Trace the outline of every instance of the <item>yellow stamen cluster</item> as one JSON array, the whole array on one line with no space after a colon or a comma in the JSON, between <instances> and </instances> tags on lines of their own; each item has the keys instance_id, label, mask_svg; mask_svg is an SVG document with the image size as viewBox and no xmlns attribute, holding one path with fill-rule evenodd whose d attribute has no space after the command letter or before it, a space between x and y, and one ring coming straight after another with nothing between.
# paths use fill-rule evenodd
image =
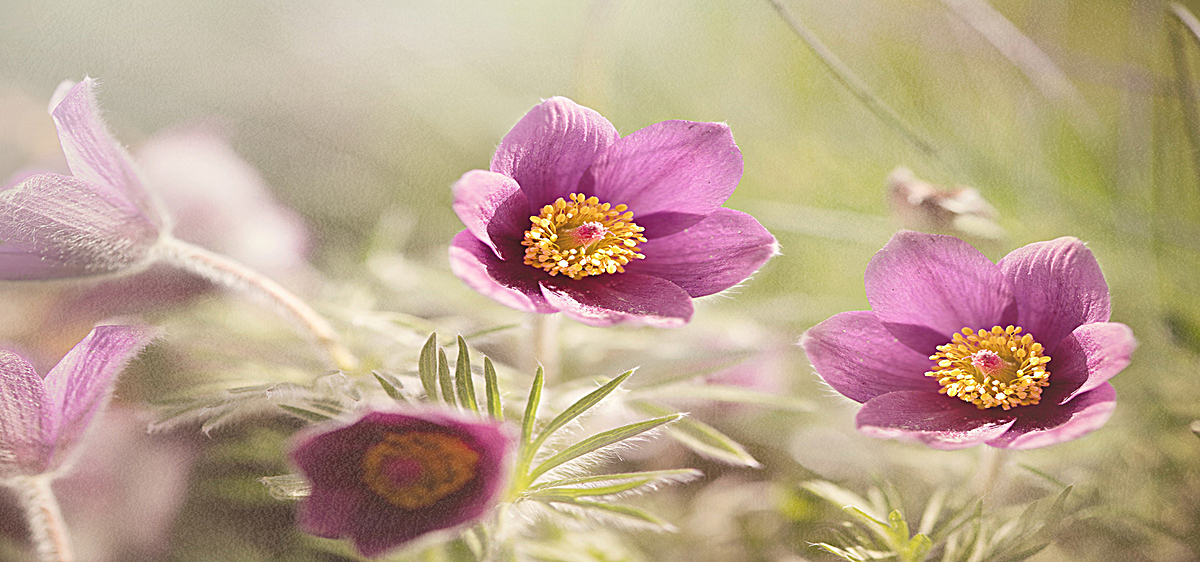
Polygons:
<instances>
[{"instance_id":1,"label":"yellow stamen cluster","mask_svg":"<svg viewBox=\"0 0 1200 562\"><path fill-rule=\"evenodd\" d=\"M577 280L587 276L624 272L624 266L634 259L641 259L645 256L638 252L637 243L647 241L641 233L644 229L632 221L632 212L627 211L627 205L601 204L598 198L571 193L568 201L560 198L552 204L544 206L538 216L531 217L532 226L524 235L522 245L526 246L524 264L542 269L552 275L562 274Z\"/></svg>"},{"instance_id":2,"label":"yellow stamen cluster","mask_svg":"<svg viewBox=\"0 0 1200 562\"><path fill-rule=\"evenodd\" d=\"M938 352L929 358L937 363L935 369L924 374L936 378L942 387L939 392L975 404L980 410L999 406L1006 410L1016 406L1038 404L1043 388L1049 386L1049 374L1045 368L1051 357L1042 355L1043 347L1028 334L1021 335L1022 328L1011 326L1005 327L995 326L991 330L981 329L977 332L967 327L954 334L951 342L937 347Z\"/></svg>"},{"instance_id":3,"label":"yellow stamen cluster","mask_svg":"<svg viewBox=\"0 0 1200 562\"><path fill-rule=\"evenodd\" d=\"M479 454L459 438L445 433L413 431L404 433L388 432L380 442L368 449L361 459L362 481L370 489L393 505L409 510L431 506L446 496L460 489L474 477ZM396 464L406 465L397 470Z\"/></svg>"}]
</instances>

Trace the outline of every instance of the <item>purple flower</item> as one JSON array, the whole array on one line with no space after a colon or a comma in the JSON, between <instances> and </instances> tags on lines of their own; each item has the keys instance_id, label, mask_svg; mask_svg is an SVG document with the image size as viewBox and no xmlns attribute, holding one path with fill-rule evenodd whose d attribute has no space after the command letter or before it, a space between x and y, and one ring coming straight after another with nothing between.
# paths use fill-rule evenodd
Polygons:
<instances>
[{"instance_id":1,"label":"purple flower","mask_svg":"<svg viewBox=\"0 0 1200 562\"><path fill-rule=\"evenodd\" d=\"M562 313L585 324L604 326L622 323L672 327L686 323L694 312L691 299L720 292L744 280L778 251L775 239L750 215L721 207L734 190L742 175L742 157L726 124L666 120L621 138L612 124L595 111L556 96L535 107L506 135L492 159L490 171L472 170L454 184L454 210L467 227L451 242L451 269L472 288L508 306L528 312Z\"/></svg>"},{"instance_id":2,"label":"purple flower","mask_svg":"<svg viewBox=\"0 0 1200 562\"><path fill-rule=\"evenodd\" d=\"M158 330L149 327L105 325L96 327L80 342L42 379L27 360L16 354L0 350L0 473L0 479L51 473L65 466L95 417L110 397L117 376L129 360L158 335Z\"/></svg>"},{"instance_id":3,"label":"purple flower","mask_svg":"<svg viewBox=\"0 0 1200 562\"><path fill-rule=\"evenodd\" d=\"M1128 326L1111 322L1108 288L1095 258L1079 240L1069 237L1031 244L1011 252L996 265L964 241L952 237L901 231L868 263L865 290L873 311L842 312L808 330L799 340L819 375L836 390L863 405L855 418L858 429L869 436L917 440L939 449L958 449L985 443L994 447L1020 449L1041 447L1075 439L1104 425L1115 406L1115 391L1107 381L1128 364L1136 342Z\"/></svg>"},{"instance_id":4,"label":"purple flower","mask_svg":"<svg viewBox=\"0 0 1200 562\"><path fill-rule=\"evenodd\" d=\"M144 188L127 153L109 134L100 116L94 95L95 81L86 79L63 92L70 83L61 86L51 112L71 175L49 174L30 175L0 193L0 280L29 280L99 275L131 269L145 264L164 227L163 219Z\"/></svg>"},{"instance_id":5,"label":"purple flower","mask_svg":"<svg viewBox=\"0 0 1200 562\"><path fill-rule=\"evenodd\" d=\"M463 418L447 412L420 410L404 412L370 411L349 425L332 423L316 427L296 440L290 457L312 486L312 495L299 505L299 526L309 533L326 538L350 538L363 556L375 556L434 531L455 527L482 518L495 504L504 483L513 442L498 423Z\"/></svg>"}]
</instances>

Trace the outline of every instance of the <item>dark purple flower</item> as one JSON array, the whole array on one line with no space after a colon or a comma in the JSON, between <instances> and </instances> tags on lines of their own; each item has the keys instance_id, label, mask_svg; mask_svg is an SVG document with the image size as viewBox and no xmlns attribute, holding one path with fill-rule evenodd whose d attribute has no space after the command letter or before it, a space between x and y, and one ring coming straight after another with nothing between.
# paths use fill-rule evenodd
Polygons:
<instances>
[{"instance_id":1,"label":"dark purple flower","mask_svg":"<svg viewBox=\"0 0 1200 562\"><path fill-rule=\"evenodd\" d=\"M694 312L691 299L720 292L744 280L778 251L776 241L755 219L742 212L721 208L742 177L742 157L726 124L666 120L621 138L612 124L596 112L559 96L534 107L505 137L493 157L489 171L472 170L454 184L454 210L467 228L456 236L450 249L451 268L472 288L508 306L525 311L564 314L588 325L605 326L622 323L672 327L686 323Z\"/></svg>"},{"instance_id":2,"label":"dark purple flower","mask_svg":"<svg viewBox=\"0 0 1200 562\"><path fill-rule=\"evenodd\" d=\"M106 325L96 327L51 369L44 380L38 376L31 364L19 355L0 349L0 475L0 479L22 476L33 476L54 472L70 461L72 454L95 417L110 397L117 376L129 360L159 334L151 327Z\"/></svg>"},{"instance_id":3,"label":"dark purple flower","mask_svg":"<svg viewBox=\"0 0 1200 562\"><path fill-rule=\"evenodd\" d=\"M94 95L95 83L91 78L67 88L65 84L55 96L51 111L71 176L50 173L30 175L0 193L0 280L29 280L99 275L132 269L148 263L150 253L164 229L162 216L144 188L126 151L109 134L99 112Z\"/></svg>"},{"instance_id":4,"label":"dark purple flower","mask_svg":"<svg viewBox=\"0 0 1200 562\"><path fill-rule=\"evenodd\" d=\"M481 518L495 505L504 484L513 443L501 425L435 410L409 411L370 411L349 425L335 423L318 426L297 439L290 456L312 486L312 495L299 505L299 525L305 531L325 538L350 538L363 556L375 556L434 531L455 527Z\"/></svg>"},{"instance_id":5,"label":"dark purple flower","mask_svg":"<svg viewBox=\"0 0 1200 562\"><path fill-rule=\"evenodd\" d=\"M1041 447L1074 439L1103 426L1115 407L1115 391L1107 381L1128 364L1136 342L1128 326L1111 322L1108 288L1096 260L1082 242L1070 236L1017 248L995 265L971 245L953 237L901 231L868 263L865 290L873 311L842 312L808 330L799 340L819 375L836 390L863 405L855 420L860 431L868 435L916 440L938 449L958 449L985 443L994 447L1020 449Z\"/></svg>"}]
</instances>

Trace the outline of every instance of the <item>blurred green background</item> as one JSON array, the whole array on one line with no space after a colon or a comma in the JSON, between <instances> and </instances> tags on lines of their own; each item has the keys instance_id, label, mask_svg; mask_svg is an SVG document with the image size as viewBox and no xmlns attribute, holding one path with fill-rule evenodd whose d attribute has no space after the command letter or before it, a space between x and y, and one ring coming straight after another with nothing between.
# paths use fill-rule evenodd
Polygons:
<instances>
[{"instance_id":1,"label":"blurred green background","mask_svg":"<svg viewBox=\"0 0 1200 562\"><path fill-rule=\"evenodd\" d=\"M261 172L280 200L299 211L315 232L317 266L334 281L356 278L368 253L385 247L444 270L446 243L461 227L450 208L450 185L467 169L486 168L496 143L539 99L562 94L601 112L624 134L665 119L728 122L745 157L745 175L729 206L755 214L778 238L784 251L732 297L712 300L698 310L698 322L738 316L790 343L805 329L839 311L868 308L861 283L865 264L901 224L889 217L884 178L899 165L936 184L974 186L998 209L1008 238L979 244L993 260L1022 244L1071 234L1087 242L1104 269L1113 295L1113 319L1131 325L1141 342L1133 364L1113 381L1121 399L1110 425L1084 440L1023 454L1020 460L1087 491L1089 510L1041 560L1190 560L1200 549L1200 444L1187 427L1200 413L1200 180L1181 100L1183 88L1173 56L1181 53L1192 77L1200 76L1200 49L1161 1L1003 0L989 4L972 0L786 0L782 3L930 148L916 145L844 88L766 0L419 1L0 1L0 103L42 107L59 81L89 75L102 81L100 100L115 136L131 147L173 124L216 117L222 121L236 150ZM939 453L853 435L850 407L821 387L799 351L786 348L788 385L819 408L816 416L776 420L778 432L735 432L765 458L785 458L826 475L856 458L847 449L795 437L825 426L875 456L839 481L866 487L873 476L920 481L920 467L949 466L976 453ZM49 118L1 120L0 173L6 174L55 153L57 145ZM822 557L802 541L826 540L817 533L787 540L787 556ZM408 225L391 238L377 236L380 217ZM787 483L790 468L746 477ZM770 560L777 548L746 549ZM1179 33L1182 51L1172 51L1171 33Z\"/></svg>"}]
</instances>

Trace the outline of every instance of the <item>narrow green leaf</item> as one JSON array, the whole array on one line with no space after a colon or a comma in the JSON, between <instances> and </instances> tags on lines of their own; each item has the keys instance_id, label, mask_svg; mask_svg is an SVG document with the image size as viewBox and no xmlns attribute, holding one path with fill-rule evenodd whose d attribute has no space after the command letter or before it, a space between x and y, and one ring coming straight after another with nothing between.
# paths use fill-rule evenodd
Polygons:
<instances>
[{"instance_id":1,"label":"narrow green leaf","mask_svg":"<svg viewBox=\"0 0 1200 562\"><path fill-rule=\"evenodd\" d=\"M531 490L560 486L574 486L585 484L603 482L617 482L635 479L649 479L660 482L668 482L672 481L681 482L689 481L704 476L702 472L696 469L687 468L685 469L672 469L652 471L646 471L573 477L544 482L531 486Z\"/></svg>"},{"instance_id":2,"label":"narrow green leaf","mask_svg":"<svg viewBox=\"0 0 1200 562\"><path fill-rule=\"evenodd\" d=\"M892 510L888 516L888 521L890 544L901 547L909 542L910 538L909 526L902 513L898 510Z\"/></svg>"},{"instance_id":3,"label":"narrow green leaf","mask_svg":"<svg viewBox=\"0 0 1200 562\"><path fill-rule=\"evenodd\" d=\"M650 483L653 479L645 478L607 486L585 487L554 487L535 490L527 494L525 498L550 497L558 497L565 496L575 498L605 496L631 491Z\"/></svg>"},{"instance_id":4,"label":"narrow green leaf","mask_svg":"<svg viewBox=\"0 0 1200 562\"><path fill-rule=\"evenodd\" d=\"M919 533L911 538L900 553L906 562L921 562L925 561L928 554L932 549L934 543L925 535Z\"/></svg>"},{"instance_id":5,"label":"narrow green leaf","mask_svg":"<svg viewBox=\"0 0 1200 562\"><path fill-rule=\"evenodd\" d=\"M634 423L596 434L570 446L546 460L533 469L528 476L528 480L532 481L546 472L565 463L603 448L637 436L666 424L677 421L684 417L682 413L670 415Z\"/></svg>"},{"instance_id":6,"label":"narrow green leaf","mask_svg":"<svg viewBox=\"0 0 1200 562\"><path fill-rule=\"evenodd\" d=\"M484 375L486 387L486 396L488 412L491 417L496 420L503 420L503 412L496 371L490 359L484 356Z\"/></svg>"},{"instance_id":7,"label":"narrow green leaf","mask_svg":"<svg viewBox=\"0 0 1200 562\"><path fill-rule=\"evenodd\" d=\"M527 452L531 457L550 435L563 427L601 401L613 392L627 379L633 374L635 370L630 370L618 376L577 401L553 419L536 439Z\"/></svg>"},{"instance_id":8,"label":"narrow green leaf","mask_svg":"<svg viewBox=\"0 0 1200 562\"><path fill-rule=\"evenodd\" d=\"M762 465L738 443L715 428L690 417L685 417L668 429L672 437L682 444L700 455L734 465L758 468ZM662 416L672 411L668 407L645 401L630 402L634 408L648 415Z\"/></svg>"},{"instance_id":9,"label":"narrow green leaf","mask_svg":"<svg viewBox=\"0 0 1200 562\"><path fill-rule=\"evenodd\" d=\"M316 412L293 406L281 404L277 406L295 417L316 423L323 422L332 419L332 417L322 413Z\"/></svg>"},{"instance_id":10,"label":"narrow green leaf","mask_svg":"<svg viewBox=\"0 0 1200 562\"><path fill-rule=\"evenodd\" d=\"M852 562L863 562L867 559L844 549L823 542L821 543L813 543L811 546L819 548L844 560Z\"/></svg>"},{"instance_id":11,"label":"narrow green leaf","mask_svg":"<svg viewBox=\"0 0 1200 562\"><path fill-rule=\"evenodd\" d=\"M479 330L468 334L462 337L473 340L478 337L495 333L523 326L523 323L511 323Z\"/></svg>"},{"instance_id":12,"label":"narrow green leaf","mask_svg":"<svg viewBox=\"0 0 1200 562\"><path fill-rule=\"evenodd\" d=\"M457 339L458 349L458 356L455 368L455 378L459 403L465 408L477 413L479 410L471 372L469 350L463 337L459 335Z\"/></svg>"},{"instance_id":13,"label":"narrow green leaf","mask_svg":"<svg viewBox=\"0 0 1200 562\"><path fill-rule=\"evenodd\" d=\"M559 503L581 508L593 510L610 515L615 515L619 517L633 519L643 523L647 523L665 530L674 531L675 527L669 523L643 510L630 506L582 500L567 496L559 496L557 497L538 497L536 501L553 504Z\"/></svg>"},{"instance_id":14,"label":"narrow green leaf","mask_svg":"<svg viewBox=\"0 0 1200 562\"><path fill-rule=\"evenodd\" d=\"M541 395L544 383L544 369L539 365L536 371L526 404L526 408L522 423L522 428L521 443L523 451L528 449L531 444L533 429L536 422L537 411L539 407ZM523 452L522 457L528 456L532 458L532 454Z\"/></svg>"},{"instance_id":15,"label":"narrow green leaf","mask_svg":"<svg viewBox=\"0 0 1200 562\"><path fill-rule=\"evenodd\" d=\"M404 397L399 391L397 387L390 381L384 378L382 374L376 371L372 371L373 375L388 396L396 401L404 401Z\"/></svg>"},{"instance_id":16,"label":"narrow green leaf","mask_svg":"<svg viewBox=\"0 0 1200 562\"><path fill-rule=\"evenodd\" d=\"M431 401L436 401L438 397L437 388L437 358L436 354L437 346L437 335L435 331L429 337L423 347L419 357L418 366L419 375L428 400Z\"/></svg>"},{"instance_id":17,"label":"narrow green leaf","mask_svg":"<svg viewBox=\"0 0 1200 562\"><path fill-rule=\"evenodd\" d=\"M270 495L277 500L298 500L311 495L311 484L299 475L291 474L263 477L259 479L260 483L266 486Z\"/></svg>"},{"instance_id":18,"label":"narrow green leaf","mask_svg":"<svg viewBox=\"0 0 1200 562\"><path fill-rule=\"evenodd\" d=\"M456 400L453 381L449 366L447 357L444 350L440 348L438 350L438 380L440 384L441 396L443 402L452 406L456 405Z\"/></svg>"}]
</instances>

